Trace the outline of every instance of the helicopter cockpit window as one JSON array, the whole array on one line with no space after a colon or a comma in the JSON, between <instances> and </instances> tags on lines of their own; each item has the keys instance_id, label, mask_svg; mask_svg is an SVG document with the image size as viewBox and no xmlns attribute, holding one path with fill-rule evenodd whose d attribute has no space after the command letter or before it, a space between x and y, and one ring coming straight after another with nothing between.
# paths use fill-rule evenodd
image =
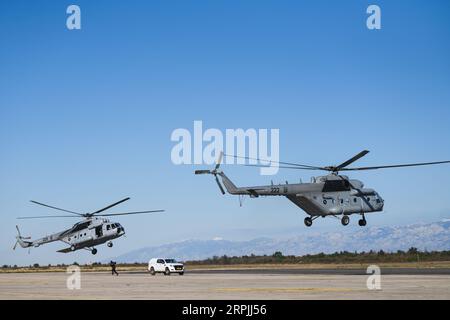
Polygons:
<instances>
[{"instance_id":1,"label":"helicopter cockpit window","mask_svg":"<svg viewBox=\"0 0 450 320\"><path fill-rule=\"evenodd\" d=\"M327 180L326 182L325 180L324 186L322 192L335 192L346 191L350 191L350 186L348 181L346 180Z\"/></svg>"}]
</instances>

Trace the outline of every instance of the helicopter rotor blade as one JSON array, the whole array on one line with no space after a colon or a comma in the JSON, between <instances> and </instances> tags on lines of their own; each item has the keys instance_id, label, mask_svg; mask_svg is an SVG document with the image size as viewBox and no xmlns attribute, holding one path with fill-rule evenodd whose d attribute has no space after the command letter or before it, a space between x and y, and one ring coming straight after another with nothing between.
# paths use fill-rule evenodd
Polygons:
<instances>
[{"instance_id":1,"label":"helicopter rotor blade","mask_svg":"<svg viewBox=\"0 0 450 320\"><path fill-rule=\"evenodd\" d=\"M335 167L336 171L338 171L354 162L368 154L369 152L368 150L364 150L362 151L350 159Z\"/></svg>"},{"instance_id":2,"label":"helicopter rotor blade","mask_svg":"<svg viewBox=\"0 0 450 320\"><path fill-rule=\"evenodd\" d=\"M32 200L30 200L30 202L43 206L57 210L58 210L74 214L81 216L83 216L83 214L76 212L64 209L59 208L42 203Z\"/></svg>"},{"instance_id":3,"label":"helicopter rotor blade","mask_svg":"<svg viewBox=\"0 0 450 320\"><path fill-rule=\"evenodd\" d=\"M216 164L215 169L216 170L218 170L221 164L223 158L223 154L224 155L222 151L221 151L219 155L219 157Z\"/></svg>"},{"instance_id":4,"label":"helicopter rotor blade","mask_svg":"<svg viewBox=\"0 0 450 320\"><path fill-rule=\"evenodd\" d=\"M220 183L219 179L218 179L217 175L215 175L215 179L217 184L218 185L220 190L223 195L225 195L225 191Z\"/></svg>"},{"instance_id":5,"label":"helicopter rotor blade","mask_svg":"<svg viewBox=\"0 0 450 320\"><path fill-rule=\"evenodd\" d=\"M13 250L17 250L16 249L18 242L17 240L14 246L13 245Z\"/></svg>"},{"instance_id":6,"label":"helicopter rotor blade","mask_svg":"<svg viewBox=\"0 0 450 320\"><path fill-rule=\"evenodd\" d=\"M339 170L343 171L348 171L367 170L381 169L390 168L409 167L418 166L432 165L450 163L450 161L440 161L436 162L417 163L409 164L405 164L391 165L379 166L365 167L347 168L343 168Z\"/></svg>"},{"instance_id":7,"label":"helicopter rotor blade","mask_svg":"<svg viewBox=\"0 0 450 320\"><path fill-rule=\"evenodd\" d=\"M21 219L19 220L28 219L47 218L80 218L76 216L72 216L66 215L68 216L34 216L22 217L18 217L15 219Z\"/></svg>"},{"instance_id":8,"label":"helicopter rotor blade","mask_svg":"<svg viewBox=\"0 0 450 320\"><path fill-rule=\"evenodd\" d=\"M165 210L154 210L150 211L142 211L134 212L116 213L106 214L96 215L99 216L113 216L130 215L141 214L150 213L154 213L165 212Z\"/></svg>"},{"instance_id":9,"label":"helicopter rotor blade","mask_svg":"<svg viewBox=\"0 0 450 320\"><path fill-rule=\"evenodd\" d=\"M100 213L120 204L130 199L129 197L126 198L121 200L106 207L94 212L88 215L91 215L89 216L96 215L98 213Z\"/></svg>"},{"instance_id":10,"label":"helicopter rotor blade","mask_svg":"<svg viewBox=\"0 0 450 320\"><path fill-rule=\"evenodd\" d=\"M261 162L274 163L284 165L293 166L297 167L308 168L318 170L327 170L326 168L322 167L313 166L309 165L300 164L285 162L276 161L263 159L258 158L246 157L233 155L229 155L225 154L225 156L232 157L238 159L242 159L253 160ZM266 165L268 167L270 167L270 165ZM260 165L263 166L265 166L264 165Z\"/></svg>"},{"instance_id":11,"label":"helicopter rotor blade","mask_svg":"<svg viewBox=\"0 0 450 320\"><path fill-rule=\"evenodd\" d=\"M306 170L324 170L326 169L320 168L312 168L304 167L286 166L277 166L277 168L282 169L289 169ZM272 166L262 165L251 165L249 164L244 166L253 167L271 168L273 168Z\"/></svg>"},{"instance_id":12,"label":"helicopter rotor blade","mask_svg":"<svg viewBox=\"0 0 450 320\"><path fill-rule=\"evenodd\" d=\"M211 174L211 171L209 170L196 170L195 173L196 175L207 174Z\"/></svg>"}]
</instances>

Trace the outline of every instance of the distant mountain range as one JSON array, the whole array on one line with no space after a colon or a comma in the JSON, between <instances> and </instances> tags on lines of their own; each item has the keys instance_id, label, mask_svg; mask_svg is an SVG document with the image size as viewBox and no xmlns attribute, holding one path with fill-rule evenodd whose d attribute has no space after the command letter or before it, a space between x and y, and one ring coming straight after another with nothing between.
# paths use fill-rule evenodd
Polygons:
<instances>
[{"instance_id":1,"label":"distant mountain range","mask_svg":"<svg viewBox=\"0 0 450 320\"><path fill-rule=\"evenodd\" d=\"M181 260L199 260L217 256L240 256L253 254L258 255L270 255L277 251L281 251L284 255L301 255L319 253L332 253L338 251L359 251L382 250L387 252L391 251L404 250L415 247L421 250L450 250L450 218L439 222L401 226L375 227L367 227L353 230L342 228L338 231L322 233L318 232L308 233L287 239L259 238L247 241L234 241L218 239L214 240L191 240L138 249L113 259L119 262L146 262L152 257L171 257Z\"/></svg>"}]
</instances>

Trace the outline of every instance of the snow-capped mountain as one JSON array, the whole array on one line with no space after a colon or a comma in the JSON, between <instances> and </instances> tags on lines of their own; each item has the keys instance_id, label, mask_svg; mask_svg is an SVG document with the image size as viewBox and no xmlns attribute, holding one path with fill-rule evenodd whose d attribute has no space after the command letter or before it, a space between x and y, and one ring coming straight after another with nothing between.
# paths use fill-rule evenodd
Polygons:
<instances>
[{"instance_id":1,"label":"snow-capped mountain","mask_svg":"<svg viewBox=\"0 0 450 320\"><path fill-rule=\"evenodd\" d=\"M284 255L301 255L319 253L332 253L338 251L357 251L382 250L386 252L401 250L407 250L411 247L415 247L421 250L450 250L450 220L446 219L439 222L424 224L418 224L402 226L369 227L352 230L343 229L339 231L323 233L318 232L301 235L286 239L259 238L248 241L234 241L218 239L210 240L191 240L144 248L133 251L115 258L118 262L146 262L152 257L172 257L182 260L196 260L225 255L229 256L258 255L270 255L277 251L281 251Z\"/></svg>"}]
</instances>

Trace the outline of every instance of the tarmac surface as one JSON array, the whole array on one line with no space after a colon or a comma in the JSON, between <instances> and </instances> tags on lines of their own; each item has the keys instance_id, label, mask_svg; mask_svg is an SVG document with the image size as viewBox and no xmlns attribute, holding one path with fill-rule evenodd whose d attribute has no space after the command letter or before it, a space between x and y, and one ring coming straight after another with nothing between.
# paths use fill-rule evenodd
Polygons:
<instances>
[{"instance_id":1,"label":"tarmac surface","mask_svg":"<svg viewBox=\"0 0 450 320\"><path fill-rule=\"evenodd\" d=\"M411 269L398 269L390 274L381 273L381 290L369 290L366 283L369 275L360 273L356 270L264 270L200 270L188 272L183 276L175 275L168 276L160 275L152 276L146 273L121 273L118 277L104 272L82 272L80 280L81 290L71 290L67 289L68 273L0 273L0 299L149 299L164 300L181 299L185 300L216 299L232 300L247 299L389 299L450 299L450 273L447 268L435 273L431 269L417 269L413 275Z\"/></svg>"},{"instance_id":2,"label":"tarmac surface","mask_svg":"<svg viewBox=\"0 0 450 320\"><path fill-rule=\"evenodd\" d=\"M327 275L367 275L367 269L329 269L323 268L319 269L297 268L279 268L275 269L253 268L251 269L216 269L196 270L190 271L190 273L197 274L261 274L300 275L316 275L320 274ZM382 274L385 275L450 275L450 268L382 268Z\"/></svg>"}]
</instances>

